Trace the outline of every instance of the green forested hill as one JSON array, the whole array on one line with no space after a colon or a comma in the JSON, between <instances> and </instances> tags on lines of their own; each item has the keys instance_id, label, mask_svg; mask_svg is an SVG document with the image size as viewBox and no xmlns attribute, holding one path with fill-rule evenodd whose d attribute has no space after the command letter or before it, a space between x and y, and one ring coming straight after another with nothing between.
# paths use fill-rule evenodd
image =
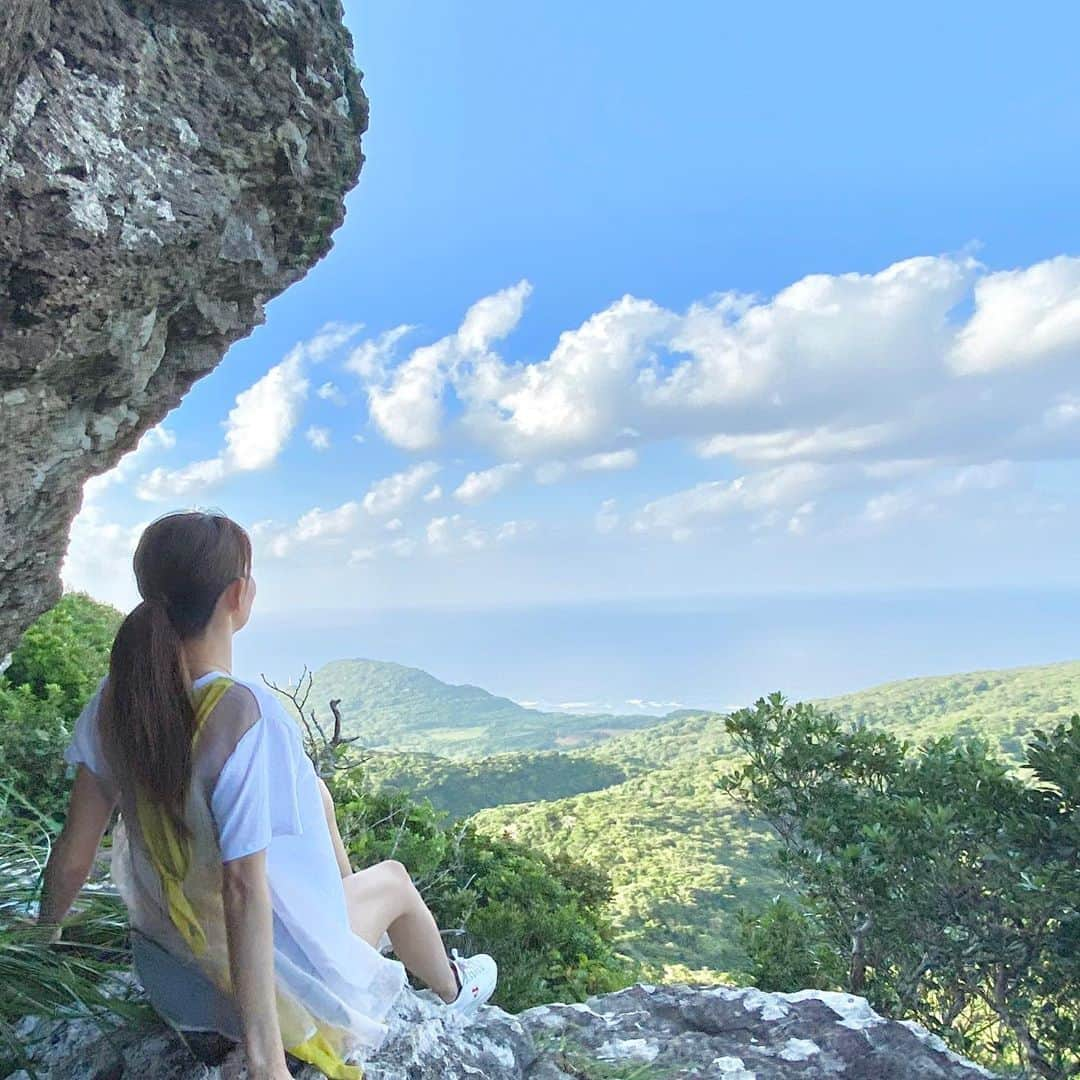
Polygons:
<instances>
[{"instance_id":1,"label":"green forested hill","mask_svg":"<svg viewBox=\"0 0 1080 1080\"><path fill-rule=\"evenodd\" d=\"M667 718L644 716L581 716L528 709L477 687L449 685L420 670L386 662L355 659L329 663L314 674L312 702L340 698L348 732L359 737L364 746L468 759L517 751L564 751L567 756L517 763L501 762L495 771L509 782L499 801L511 801L504 796L557 797L568 793L577 781L560 775L564 769L581 778L579 791L592 790L602 777L580 764L583 760L633 774L726 749L722 727L713 713L684 710ZM950 732L985 735L1012 757L1019 752L1023 736L1033 723L1048 723L1080 709L1080 662L908 680L817 702L850 720L888 727L916 740ZM527 791L530 767L538 773L535 790ZM477 771L470 765L468 784L475 788ZM449 779L449 774L434 781L436 788Z\"/></svg>"},{"instance_id":2,"label":"green forested hill","mask_svg":"<svg viewBox=\"0 0 1080 1080\"><path fill-rule=\"evenodd\" d=\"M906 680L826 700L820 704L847 719L872 725L882 725L914 741L924 741L942 734L980 735L997 744L1007 756L1018 756L1027 733L1035 726L1047 727L1080 711L1080 660L1049 665Z\"/></svg>"},{"instance_id":3,"label":"green forested hill","mask_svg":"<svg viewBox=\"0 0 1080 1080\"><path fill-rule=\"evenodd\" d=\"M851 722L883 727L916 743L947 734L979 735L996 744L1006 756L1019 756L1026 735L1034 726L1050 726L1080 711L1080 660L1056 664L899 681L846 695L813 702ZM730 746L717 713L683 711L649 728L616 736L603 743L572 752L570 756L610 763L632 774L707 755L728 754Z\"/></svg>"},{"instance_id":4,"label":"green forested hill","mask_svg":"<svg viewBox=\"0 0 1080 1080\"><path fill-rule=\"evenodd\" d=\"M393 751L369 752L364 767L371 781L408 791L456 817L465 817L483 809L510 804L559 799L612 787L629 778L674 765L700 762L705 757L729 753L721 715L705 713L657 723L652 727L617 735L593 745L571 751L510 752L472 760L450 759L438 755Z\"/></svg>"},{"instance_id":5,"label":"green forested hill","mask_svg":"<svg viewBox=\"0 0 1080 1080\"><path fill-rule=\"evenodd\" d=\"M728 754L730 747L720 714L686 711L574 750L502 754L477 760L449 760L436 754L378 755L368 764L371 778L410 790L457 816L504 804L558 799L605 788L650 771ZM982 734L1010 757L1018 756L1025 734L1034 726L1051 724L1080 710L1080 661L1046 666L907 680L816 703L853 722L884 727L915 742L945 734Z\"/></svg>"},{"instance_id":6,"label":"green forested hill","mask_svg":"<svg viewBox=\"0 0 1080 1080\"><path fill-rule=\"evenodd\" d=\"M882 727L917 743L947 734L978 735L997 745L1005 756L1019 756L1026 736L1034 726L1050 726L1080 711L1080 660L1058 664L899 681L851 694L813 702L853 723ZM711 755L726 755L731 749L719 714L683 710L648 728L619 735L601 743L572 752L567 756L611 764L633 774Z\"/></svg>"},{"instance_id":7,"label":"green forested hill","mask_svg":"<svg viewBox=\"0 0 1080 1080\"><path fill-rule=\"evenodd\" d=\"M350 658L329 663L313 674L311 701L321 704L338 697L348 734L357 735L365 746L432 753L447 757L476 757L508 751L550 749L591 744L618 732L657 724L657 716L581 716L528 709L474 686L446 684L421 670L387 662Z\"/></svg>"},{"instance_id":8,"label":"green forested hill","mask_svg":"<svg viewBox=\"0 0 1080 1080\"><path fill-rule=\"evenodd\" d=\"M684 712L651 726L565 753L505 755L478 761L413 763L400 769L388 758L378 770L448 811L461 815L479 809L474 820L483 831L509 833L549 852L566 851L609 870L615 885L615 906L625 949L647 962L658 978L698 971L729 972L740 965L734 914L740 906L754 907L780 887L767 857L772 841L764 827L748 820L717 791L716 777L733 762L721 715ZM1018 752L1028 731L1080 711L1080 662L1040 667L908 680L819 703L854 722L882 726L916 743L948 733L984 735L1010 757Z\"/></svg>"},{"instance_id":9,"label":"green forested hill","mask_svg":"<svg viewBox=\"0 0 1080 1080\"><path fill-rule=\"evenodd\" d=\"M618 735L602 744L572 752L569 757L582 758L619 767L627 773L634 775L674 765L698 762L704 758L731 753L731 746L723 725L723 716L716 713L681 713L645 730Z\"/></svg>"}]
</instances>

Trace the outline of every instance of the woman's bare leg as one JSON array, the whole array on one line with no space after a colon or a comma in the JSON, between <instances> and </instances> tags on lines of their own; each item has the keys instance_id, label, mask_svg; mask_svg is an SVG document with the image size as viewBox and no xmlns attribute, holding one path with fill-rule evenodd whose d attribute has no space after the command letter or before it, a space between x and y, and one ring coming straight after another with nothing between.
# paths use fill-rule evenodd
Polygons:
<instances>
[{"instance_id":1,"label":"woman's bare leg","mask_svg":"<svg viewBox=\"0 0 1080 1080\"><path fill-rule=\"evenodd\" d=\"M375 948L385 931L389 934L395 953L409 971L421 979L446 1002L452 1001L458 994L457 981L449 963L443 942L434 918L413 884L405 867L395 860L387 860L343 878L352 930Z\"/></svg>"}]
</instances>

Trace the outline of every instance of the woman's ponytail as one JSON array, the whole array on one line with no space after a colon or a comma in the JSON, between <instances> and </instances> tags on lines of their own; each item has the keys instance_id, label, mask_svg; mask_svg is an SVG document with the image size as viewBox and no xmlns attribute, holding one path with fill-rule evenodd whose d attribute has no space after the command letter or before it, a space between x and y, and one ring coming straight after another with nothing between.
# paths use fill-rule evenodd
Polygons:
<instances>
[{"instance_id":1,"label":"woman's ponytail","mask_svg":"<svg viewBox=\"0 0 1080 1080\"><path fill-rule=\"evenodd\" d=\"M142 601L122 622L111 650L109 675L102 696L101 726L105 750L116 777L123 777L132 787L163 808L183 837L187 834L183 816L191 768L191 746L196 722L189 692L190 687L181 652L181 640L169 616L166 603L157 598Z\"/></svg>"},{"instance_id":2,"label":"woman's ponytail","mask_svg":"<svg viewBox=\"0 0 1080 1080\"><path fill-rule=\"evenodd\" d=\"M134 556L135 573L142 600L122 622L111 649L109 673L100 698L99 723L104 752L119 786L133 796L142 795L166 812L182 838L188 834L184 813L190 781L195 717L191 693L191 679L182 645L204 632L214 613L219 597L232 581L250 575L252 551L249 536L238 524L221 514L182 512L158 517L142 534Z\"/></svg>"}]
</instances>

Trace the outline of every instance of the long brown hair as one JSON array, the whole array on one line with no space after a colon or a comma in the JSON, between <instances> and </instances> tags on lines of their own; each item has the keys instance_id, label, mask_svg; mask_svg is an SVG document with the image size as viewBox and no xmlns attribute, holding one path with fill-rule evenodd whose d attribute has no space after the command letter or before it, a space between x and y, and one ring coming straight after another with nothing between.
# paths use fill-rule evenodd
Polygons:
<instances>
[{"instance_id":1,"label":"long brown hair","mask_svg":"<svg viewBox=\"0 0 1080 1080\"><path fill-rule=\"evenodd\" d=\"M140 793L164 809L182 837L189 835L183 816L190 781L195 717L191 696L191 680L180 645L204 631L225 588L236 579L250 576L252 553L250 538L242 527L221 513L173 512L158 518L143 531L134 556L134 572L142 600L122 622L111 649L109 673L100 702L99 723L104 753L121 787Z\"/></svg>"}]
</instances>

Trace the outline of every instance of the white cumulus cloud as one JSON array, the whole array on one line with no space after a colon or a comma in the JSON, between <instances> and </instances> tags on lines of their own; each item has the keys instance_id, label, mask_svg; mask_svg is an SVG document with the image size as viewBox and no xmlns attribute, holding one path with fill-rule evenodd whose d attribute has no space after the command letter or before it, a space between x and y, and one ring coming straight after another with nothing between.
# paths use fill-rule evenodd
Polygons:
<instances>
[{"instance_id":1,"label":"white cumulus cloud","mask_svg":"<svg viewBox=\"0 0 1080 1080\"><path fill-rule=\"evenodd\" d=\"M486 500L503 491L522 470L521 463L508 463L488 469L469 473L454 493L454 497L462 502L473 504Z\"/></svg>"},{"instance_id":2,"label":"white cumulus cloud","mask_svg":"<svg viewBox=\"0 0 1080 1080\"><path fill-rule=\"evenodd\" d=\"M367 381L370 416L387 440L403 448L414 451L428 449L438 444L443 418L443 396L448 379L464 364L482 364L491 345L507 335L519 323L531 285L523 282L480 300L470 308L458 330L434 343L415 349L405 361L392 370L387 370L396 343L406 328L400 328L357 348L348 366Z\"/></svg>"},{"instance_id":3,"label":"white cumulus cloud","mask_svg":"<svg viewBox=\"0 0 1080 1080\"><path fill-rule=\"evenodd\" d=\"M959 334L950 355L951 364L959 371L966 374L985 373L1007 368L1025 367L1065 359L1077 360L1080 347L1080 258L1060 256L1025 269L990 273L975 284L975 311Z\"/></svg>"},{"instance_id":4,"label":"white cumulus cloud","mask_svg":"<svg viewBox=\"0 0 1080 1080\"><path fill-rule=\"evenodd\" d=\"M328 428L320 426L312 425L305 431L305 437L314 449L318 451L325 451L329 449L331 444L331 434Z\"/></svg>"},{"instance_id":5,"label":"white cumulus cloud","mask_svg":"<svg viewBox=\"0 0 1080 1080\"><path fill-rule=\"evenodd\" d=\"M411 325L403 324L386 331L375 338L362 342L354 348L345 364L345 368L365 378L373 378L383 375L395 355L397 345L400 340L414 329Z\"/></svg>"},{"instance_id":6,"label":"white cumulus cloud","mask_svg":"<svg viewBox=\"0 0 1080 1080\"><path fill-rule=\"evenodd\" d=\"M620 522L620 516L617 510L617 501L613 499L608 499L603 502L595 517L595 527L597 532L603 534L613 532L618 526Z\"/></svg>"},{"instance_id":7,"label":"white cumulus cloud","mask_svg":"<svg viewBox=\"0 0 1080 1080\"><path fill-rule=\"evenodd\" d=\"M433 552L444 554L463 549L477 551L485 549L490 544L490 539L486 531L467 519L455 514L432 519L426 527L426 542Z\"/></svg>"},{"instance_id":8,"label":"white cumulus cloud","mask_svg":"<svg viewBox=\"0 0 1080 1080\"><path fill-rule=\"evenodd\" d=\"M275 525L272 521L260 522L252 531L253 541L259 549L276 558L284 558L299 546L321 541L337 542L354 531L360 519L361 504L354 499L329 510L316 507L301 515L292 526L283 528Z\"/></svg>"},{"instance_id":9,"label":"white cumulus cloud","mask_svg":"<svg viewBox=\"0 0 1080 1080\"><path fill-rule=\"evenodd\" d=\"M1077 434L1064 432L1067 402L1041 421L1054 397L1074 393L1067 362L1080 356L1080 257L1061 256L1017 270L992 271L967 254L910 257L872 273L811 274L764 298L730 290L696 301L680 312L639 297L625 296L562 333L548 356L528 363L513 362L495 348L516 327L528 290L524 283L474 304L457 332L413 351L401 364L385 366L368 384L373 419L386 439L413 450L434 446L449 422L466 439L508 461L530 463L540 483L552 482L595 461L629 462L631 451L611 449L630 433L639 454L650 441L688 438L703 457L729 458L760 466L807 461L1028 457L1076 453ZM1014 372L1026 373L1022 380L1002 381Z\"/></svg>"},{"instance_id":10,"label":"white cumulus cloud","mask_svg":"<svg viewBox=\"0 0 1080 1080\"><path fill-rule=\"evenodd\" d=\"M578 465L580 469L587 472L625 470L633 468L638 464L638 452L630 448L616 451L594 454L581 459Z\"/></svg>"},{"instance_id":11,"label":"white cumulus cloud","mask_svg":"<svg viewBox=\"0 0 1080 1080\"><path fill-rule=\"evenodd\" d=\"M416 499L439 471L441 466L434 462L423 462L401 472L393 474L374 483L363 498L363 507L372 516L392 516Z\"/></svg>"},{"instance_id":12,"label":"white cumulus cloud","mask_svg":"<svg viewBox=\"0 0 1080 1080\"><path fill-rule=\"evenodd\" d=\"M159 501L196 495L235 474L265 469L274 463L296 428L302 406L309 389L305 365L321 362L352 338L360 329L359 324L328 323L312 338L293 347L285 358L249 387L237 395L234 405L224 423L224 447L216 456L173 469L158 468L141 477L135 492L141 499Z\"/></svg>"},{"instance_id":13,"label":"white cumulus cloud","mask_svg":"<svg viewBox=\"0 0 1080 1080\"><path fill-rule=\"evenodd\" d=\"M730 481L709 481L650 502L643 507L634 520L633 527L638 532L655 531L669 534L677 539L686 539L697 527L708 527L729 516L740 513L799 507L829 487L837 474L834 468L811 463L795 463L739 477Z\"/></svg>"},{"instance_id":14,"label":"white cumulus cloud","mask_svg":"<svg viewBox=\"0 0 1080 1080\"><path fill-rule=\"evenodd\" d=\"M327 381L320 386L316 392L319 398L330 402L335 405L342 406L346 405L346 399L344 394L336 384L331 381Z\"/></svg>"}]
</instances>

